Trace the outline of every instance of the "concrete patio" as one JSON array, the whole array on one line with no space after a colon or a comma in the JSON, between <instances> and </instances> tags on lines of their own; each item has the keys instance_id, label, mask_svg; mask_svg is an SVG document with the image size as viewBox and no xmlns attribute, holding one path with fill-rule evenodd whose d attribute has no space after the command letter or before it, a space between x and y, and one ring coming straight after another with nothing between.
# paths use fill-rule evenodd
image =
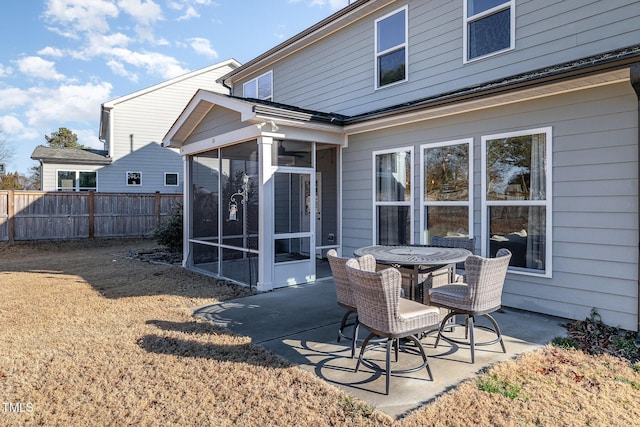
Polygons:
<instances>
[{"instance_id":1,"label":"concrete patio","mask_svg":"<svg viewBox=\"0 0 640 427\"><path fill-rule=\"evenodd\" d=\"M280 355L357 398L394 417L399 417L434 399L492 364L513 358L519 354L542 347L556 336L566 336L566 329L560 325L566 320L507 308L495 314L504 336L507 353L502 352L499 344L476 348L476 364L471 364L469 348L454 346L442 341L437 349L432 347L436 339L431 335L423 339L434 379L430 381L426 370L405 374L392 375L390 395L384 395L385 375L362 365L358 373L353 372L357 360L350 357L350 341L337 342L337 331L344 310L336 304L335 288L331 279L316 283L290 287L198 308L194 312L196 316L209 320L238 334L251 337L252 341ZM421 360L418 355L400 353L399 363L392 363L392 368L413 366ZM367 356L380 361L384 366L384 352L368 351ZM367 331L362 329L359 338L365 338ZM477 341L482 341L482 332L477 332Z\"/></svg>"}]
</instances>

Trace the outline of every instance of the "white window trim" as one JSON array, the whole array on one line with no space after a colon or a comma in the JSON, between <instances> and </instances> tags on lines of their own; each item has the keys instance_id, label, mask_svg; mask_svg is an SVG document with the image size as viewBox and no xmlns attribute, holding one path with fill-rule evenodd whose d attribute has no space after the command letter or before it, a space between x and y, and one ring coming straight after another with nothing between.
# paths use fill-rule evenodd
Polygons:
<instances>
[{"instance_id":1,"label":"white window trim","mask_svg":"<svg viewBox=\"0 0 640 427\"><path fill-rule=\"evenodd\" d=\"M408 28L409 24L408 11L408 5L407 5L375 20L374 27L374 90L382 89L394 86L409 81L409 63ZM405 14L405 40L403 44L397 45L391 48L381 52L378 52L378 23L404 10ZM392 51L397 50L402 47L405 49L405 79L382 86L378 86L379 79L378 58Z\"/></svg>"},{"instance_id":2,"label":"white window trim","mask_svg":"<svg viewBox=\"0 0 640 427\"><path fill-rule=\"evenodd\" d=\"M384 154L406 152L410 152L410 164L413 169L414 165L414 149L413 145L408 147L402 147L391 149L374 151L372 154L372 215L373 222L372 227L372 243L373 245L377 244L378 230L377 226L378 222L377 207L382 206L409 206L409 215L411 216L410 225L410 230L409 243L413 245L415 232L414 227L414 194L415 190L414 183L414 172L412 169L410 176L411 196L409 201L393 201L389 202L383 201L377 201L376 186L377 181L376 170L376 156Z\"/></svg>"},{"instance_id":3,"label":"white window trim","mask_svg":"<svg viewBox=\"0 0 640 427\"><path fill-rule=\"evenodd\" d=\"M67 191L58 185L58 176L59 172L74 172L75 174L73 192L78 192L97 191L98 187L98 171L90 170L85 170L63 169L56 169L55 176L55 184L56 191ZM80 173L94 173L96 177L96 187L92 190L80 190Z\"/></svg>"},{"instance_id":4,"label":"white window trim","mask_svg":"<svg viewBox=\"0 0 640 427\"><path fill-rule=\"evenodd\" d=\"M125 177L125 182L127 186L131 186L136 187L142 186L142 172L140 171L127 171ZM131 173L136 173L140 175L140 184L129 184L129 174Z\"/></svg>"},{"instance_id":5,"label":"white window trim","mask_svg":"<svg viewBox=\"0 0 640 427\"><path fill-rule=\"evenodd\" d=\"M164 175L164 186L167 187L178 187L179 185L179 173L175 172L165 172ZM176 175L177 179L177 183L175 184L167 184L167 175Z\"/></svg>"},{"instance_id":6,"label":"white window trim","mask_svg":"<svg viewBox=\"0 0 640 427\"><path fill-rule=\"evenodd\" d=\"M507 0L500 5L467 18L468 2L470 0L463 0L463 64L473 62L487 58L515 49L515 21L516 17L515 10L515 0ZM484 55L476 57L470 59L468 53L468 27L471 22L484 18L484 17L507 8L510 8L510 47L503 49Z\"/></svg>"},{"instance_id":7,"label":"white window trim","mask_svg":"<svg viewBox=\"0 0 640 427\"><path fill-rule=\"evenodd\" d=\"M425 207L430 206L468 206L468 222L469 238L474 238L474 211L473 207L474 195L473 190L474 186L473 179L473 138L468 138L464 139L456 140L420 145L420 200L420 240L421 244L426 244L426 237L424 232L426 227ZM468 180L469 190L468 201L424 201L425 185L425 177L424 150L430 148L458 145L468 144L469 148Z\"/></svg>"},{"instance_id":8,"label":"white window trim","mask_svg":"<svg viewBox=\"0 0 640 427\"><path fill-rule=\"evenodd\" d=\"M270 70L248 81L243 84L243 97L246 97L245 92L246 94L246 87L250 84L254 84L256 88L255 92L257 99L269 100L273 101L274 97L273 75L273 71ZM267 75L269 75L271 88L271 93L270 97L259 98L258 84L258 80Z\"/></svg>"},{"instance_id":9,"label":"white window trim","mask_svg":"<svg viewBox=\"0 0 640 427\"><path fill-rule=\"evenodd\" d=\"M552 136L552 127L545 127L543 128L532 129L482 136L481 140L481 233L482 237L481 252L482 257L487 255L489 245L488 224L488 208L491 206L546 206L546 213L545 271L541 272L530 271L520 268L509 268L509 272L520 275L551 278L553 269L552 258L553 233L552 212L553 212L552 205L553 200L552 187L553 181L552 172L553 168L552 155L552 147L553 143ZM546 198L544 201L534 200L488 201L486 197L487 186L486 173L486 144L488 140L507 138L526 135L539 134L546 133L546 150L545 154L546 158Z\"/></svg>"}]
</instances>

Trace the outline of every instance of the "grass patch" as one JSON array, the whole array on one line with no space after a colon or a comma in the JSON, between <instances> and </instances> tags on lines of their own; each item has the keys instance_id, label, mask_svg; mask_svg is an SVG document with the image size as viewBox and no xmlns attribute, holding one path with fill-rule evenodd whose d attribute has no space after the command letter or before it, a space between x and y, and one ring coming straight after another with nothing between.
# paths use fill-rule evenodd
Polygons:
<instances>
[{"instance_id":1,"label":"grass patch","mask_svg":"<svg viewBox=\"0 0 640 427\"><path fill-rule=\"evenodd\" d=\"M364 403L356 401L352 396L346 395L340 400L340 405L342 409L348 416L356 418L362 417L363 418L370 418L374 414L375 410L374 408Z\"/></svg>"},{"instance_id":2,"label":"grass patch","mask_svg":"<svg viewBox=\"0 0 640 427\"><path fill-rule=\"evenodd\" d=\"M489 376L485 376L477 380L478 389L485 392L499 394L513 400L516 399L526 400L526 396L522 395L522 387L519 386L500 379L495 375L491 375Z\"/></svg>"}]
</instances>

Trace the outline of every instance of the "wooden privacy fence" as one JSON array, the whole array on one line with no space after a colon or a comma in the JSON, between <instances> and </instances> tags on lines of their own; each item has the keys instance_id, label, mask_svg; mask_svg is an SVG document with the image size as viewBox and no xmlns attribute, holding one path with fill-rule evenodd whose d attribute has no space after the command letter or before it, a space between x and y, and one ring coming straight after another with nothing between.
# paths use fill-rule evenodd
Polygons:
<instances>
[{"instance_id":1,"label":"wooden privacy fence","mask_svg":"<svg viewBox=\"0 0 640 427\"><path fill-rule=\"evenodd\" d=\"M93 192L41 192L8 190L0 192L0 241L56 239L151 236L158 225L170 215L175 206L182 202L182 194L97 193Z\"/></svg>"}]
</instances>

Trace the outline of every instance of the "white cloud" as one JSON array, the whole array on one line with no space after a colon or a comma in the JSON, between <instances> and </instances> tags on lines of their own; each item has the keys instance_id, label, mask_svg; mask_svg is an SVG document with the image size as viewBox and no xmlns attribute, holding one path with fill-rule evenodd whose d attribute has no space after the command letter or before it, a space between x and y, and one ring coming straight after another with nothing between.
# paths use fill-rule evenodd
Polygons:
<instances>
[{"instance_id":1,"label":"white cloud","mask_svg":"<svg viewBox=\"0 0 640 427\"><path fill-rule=\"evenodd\" d=\"M6 67L2 64L0 64L0 78L5 77L12 75L13 71L14 70L10 67Z\"/></svg>"},{"instance_id":2,"label":"white cloud","mask_svg":"<svg viewBox=\"0 0 640 427\"><path fill-rule=\"evenodd\" d=\"M164 79L169 79L189 72L190 71L180 66L179 61L172 57L162 54L154 52L136 52L126 49L116 48L111 51L110 54L120 61L138 67L145 68L148 74L158 76Z\"/></svg>"},{"instance_id":3,"label":"white cloud","mask_svg":"<svg viewBox=\"0 0 640 427\"><path fill-rule=\"evenodd\" d=\"M18 88L7 88L5 89L0 89L0 110L9 110L28 104L30 97L28 91L23 90Z\"/></svg>"},{"instance_id":4,"label":"white cloud","mask_svg":"<svg viewBox=\"0 0 640 427\"><path fill-rule=\"evenodd\" d=\"M25 114L29 125L36 128L57 128L61 121L72 122L89 123L96 120L101 104L110 97L112 86L108 81L97 84L88 83L84 85L62 85L56 88L34 88L30 90L31 102Z\"/></svg>"},{"instance_id":5,"label":"white cloud","mask_svg":"<svg viewBox=\"0 0 640 427\"><path fill-rule=\"evenodd\" d=\"M55 63L36 56L27 56L16 61L16 62L21 73L33 77L48 80L63 80L65 75L58 73L55 69Z\"/></svg>"},{"instance_id":6,"label":"white cloud","mask_svg":"<svg viewBox=\"0 0 640 427\"><path fill-rule=\"evenodd\" d=\"M316 6L323 7L328 5L332 10L336 10L345 7L349 4L349 0L304 0L308 5L312 7ZM289 0L289 3L297 4L303 0Z\"/></svg>"},{"instance_id":7,"label":"white cloud","mask_svg":"<svg viewBox=\"0 0 640 427\"><path fill-rule=\"evenodd\" d=\"M197 53L206 57L215 59L219 57L218 53L211 47L210 41L204 38L192 38L188 40L192 48Z\"/></svg>"},{"instance_id":8,"label":"white cloud","mask_svg":"<svg viewBox=\"0 0 640 427\"><path fill-rule=\"evenodd\" d=\"M199 12L192 6L188 6L184 14L177 18L177 21L184 21L189 20L193 18L199 18L200 16Z\"/></svg>"},{"instance_id":9,"label":"white cloud","mask_svg":"<svg viewBox=\"0 0 640 427\"><path fill-rule=\"evenodd\" d=\"M118 0L118 6L125 12L130 15L139 23L145 26L151 25L157 21L163 20L162 10L160 6L152 0Z\"/></svg>"},{"instance_id":10,"label":"white cloud","mask_svg":"<svg viewBox=\"0 0 640 427\"><path fill-rule=\"evenodd\" d=\"M109 29L108 19L117 17L119 12L117 7L112 1L104 0L48 0L44 16L50 23L61 26L51 28L62 35L67 37L78 38L80 32L95 32L106 33Z\"/></svg>"},{"instance_id":11,"label":"white cloud","mask_svg":"<svg viewBox=\"0 0 640 427\"><path fill-rule=\"evenodd\" d=\"M19 119L12 115L8 115L0 117L0 128L5 136L18 136L22 139L28 139L37 138L39 134L35 129L28 129Z\"/></svg>"},{"instance_id":12,"label":"white cloud","mask_svg":"<svg viewBox=\"0 0 640 427\"><path fill-rule=\"evenodd\" d=\"M198 8L202 7L213 6L219 6L219 3L215 2L211 0L176 0L168 2L168 8L178 11L184 11L181 16L177 17L177 21L184 21L189 20L194 18L198 18L201 16Z\"/></svg>"},{"instance_id":13,"label":"white cloud","mask_svg":"<svg viewBox=\"0 0 640 427\"><path fill-rule=\"evenodd\" d=\"M124 64L122 62L115 60L109 60L106 64L113 73L120 76L124 77L133 82L137 83L139 79L139 75L126 69Z\"/></svg>"},{"instance_id":14,"label":"white cloud","mask_svg":"<svg viewBox=\"0 0 640 427\"><path fill-rule=\"evenodd\" d=\"M38 51L37 54L43 56L47 56L59 58L64 56L64 54L63 50L56 48L48 46Z\"/></svg>"},{"instance_id":15,"label":"white cloud","mask_svg":"<svg viewBox=\"0 0 640 427\"><path fill-rule=\"evenodd\" d=\"M104 145L99 139L95 130L87 129L81 129L79 130L72 130L78 137L78 143L91 148L98 149L104 149Z\"/></svg>"}]
</instances>

